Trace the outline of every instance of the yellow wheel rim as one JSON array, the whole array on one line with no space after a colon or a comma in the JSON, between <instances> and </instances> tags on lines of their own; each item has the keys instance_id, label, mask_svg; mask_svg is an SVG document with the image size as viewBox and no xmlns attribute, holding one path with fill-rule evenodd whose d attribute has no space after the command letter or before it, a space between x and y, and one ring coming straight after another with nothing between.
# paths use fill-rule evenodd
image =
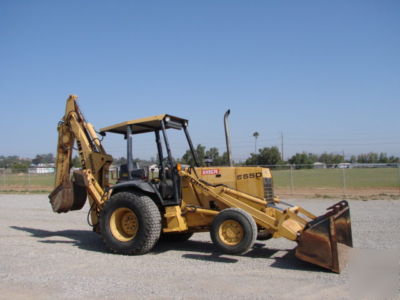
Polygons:
<instances>
[{"instance_id":1,"label":"yellow wheel rim","mask_svg":"<svg viewBox=\"0 0 400 300\"><path fill-rule=\"evenodd\" d=\"M111 216L110 221L110 226L111 232L114 237L120 241L125 242L132 240L136 236L139 226L137 217L131 209L123 207L124 208L119 208L114 211Z\"/></svg>"},{"instance_id":2,"label":"yellow wheel rim","mask_svg":"<svg viewBox=\"0 0 400 300\"><path fill-rule=\"evenodd\" d=\"M225 244L230 246L234 246L238 244L242 241L244 235L244 231L242 225L238 222L234 220L226 220L220 225L218 233L219 235L220 240Z\"/></svg>"}]
</instances>

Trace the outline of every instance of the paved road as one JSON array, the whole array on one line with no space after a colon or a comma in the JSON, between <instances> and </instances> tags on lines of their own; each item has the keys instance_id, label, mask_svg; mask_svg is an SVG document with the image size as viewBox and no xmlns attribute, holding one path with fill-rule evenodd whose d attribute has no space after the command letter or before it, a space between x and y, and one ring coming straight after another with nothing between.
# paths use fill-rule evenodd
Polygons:
<instances>
[{"instance_id":1,"label":"paved road","mask_svg":"<svg viewBox=\"0 0 400 300\"><path fill-rule=\"evenodd\" d=\"M192 298L196 299L213 298L311 299L349 299L357 297L387 298L399 295L400 209L400 200L350 201L352 217L354 244L358 254L340 275L331 273L296 259L292 250L297 244L283 239L275 239L264 242L257 242L252 250L243 256L223 255L216 253L207 233L196 234L187 242L178 244L160 243L148 254L141 256L122 256L108 253L99 236L91 232L86 222L86 209L66 214L56 214L51 211L46 195L0 195L0 299L15 299L38 298L42 299L109 298ZM335 200L296 200L296 203L320 215Z\"/></svg>"}]
</instances>

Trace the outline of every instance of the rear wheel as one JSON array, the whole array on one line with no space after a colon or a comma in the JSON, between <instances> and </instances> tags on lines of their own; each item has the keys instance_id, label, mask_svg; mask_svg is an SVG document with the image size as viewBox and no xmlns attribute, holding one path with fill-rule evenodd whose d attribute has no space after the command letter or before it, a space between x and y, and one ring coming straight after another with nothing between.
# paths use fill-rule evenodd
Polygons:
<instances>
[{"instance_id":1,"label":"rear wheel","mask_svg":"<svg viewBox=\"0 0 400 300\"><path fill-rule=\"evenodd\" d=\"M102 236L106 246L114 252L124 254L142 254L150 251L159 239L161 230L161 216L157 206L150 197L137 193L125 192L121 192L112 196L106 203L101 213L100 224Z\"/></svg>"},{"instance_id":2,"label":"rear wheel","mask_svg":"<svg viewBox=\"0 0 400 300\"><path fill-rule=\"evenodd\" d=\"M213 221L210 232L211 238L213 242L217 247L220 250L225 253L234 254L240 254L245 252L253 245L257 235L257 227L255 221L248 213L241 209L235 208L229 208L220 212Z\"/></svg>"}]
</instances>

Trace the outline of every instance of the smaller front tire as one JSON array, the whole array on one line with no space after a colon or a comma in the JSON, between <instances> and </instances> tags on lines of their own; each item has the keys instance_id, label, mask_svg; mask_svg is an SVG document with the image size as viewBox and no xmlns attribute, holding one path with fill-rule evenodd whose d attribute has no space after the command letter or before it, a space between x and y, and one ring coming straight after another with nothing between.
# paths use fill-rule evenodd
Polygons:
<instances>
[{"instance_id":1,"label":"smaller front tire","mask_svg":"<svg viewBox=\"0 0 400 300\"><path fill-rule=\"evenodd\" d=\"M220 212L213 220L210 232L211 238L215 246L222 252L230 254L241 254L249 250L255 242L257 235L257 227L255 221L248 213L241 209L237 208L228 208Z\"/></svg>"}]
</instances>

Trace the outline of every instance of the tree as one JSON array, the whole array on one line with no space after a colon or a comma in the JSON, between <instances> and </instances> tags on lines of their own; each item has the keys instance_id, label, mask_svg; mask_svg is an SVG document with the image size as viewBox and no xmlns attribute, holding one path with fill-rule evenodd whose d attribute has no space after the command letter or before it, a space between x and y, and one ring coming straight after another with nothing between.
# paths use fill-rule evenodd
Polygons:
<instances>
[{"instance_id":1,"label":"tree","mask_svg":"<svg viewBox=\"0 0 400 300\"><path fill-rule=\"evenodd\" d=\"M19 172L26 171L29 167L31 163L29 160L20 160L13 163L12 162L11 168Z\"/></svg>"},{"instance_id":2,"label":"tree","mask_svg":"<svg viewBox=\"0 0 400 300\"><path fill-rule=\"evenodd\" d=\"M389 160L386 153L380 153L379 156L378 160L380 164L381 163L388 163L389 161Z\"/></svg>"},{"instance_id":3,"label":"tree","mask_svg":"<svg viewBox=\"0 0 400 300\"><path fill-rule=\"evenodd\" d=\"M43 159L41 155L35 155L37 156L33 159L32 160L32 164L37 165L41 164L43 163Z\"/></svg>"},{"instance_id":4,"label":"tree","mask_svg":"<svg viewBox=\"0 0 400 300\"><path fill-rule=\"evenodd\" d=\"M49 154L37 154L35 158L33 159L32 160L32 164L37 165L41 164L45 164L54 163L55 160L53 154L51 153L47 153Z\"/></svg>"},{"instance_id":5,"label":"tree","mask_svg":"<svg viewBox=\"0 0 400 300\"><path fill-rule=\"evenodd\" d=\"M72 166L75 168L80 168L82 167L80 158L76 155L72 158Z\"/></svg>"},{"instance_id":6,"label":"tree","mask_svg":"<svg viewBox=\"0 0 400 300\"><path fill-rule=\"evenodd\" d=\"M255 146L254 153L257 153L257 140L259 136L259 134L257 131L253 133L253 137L255 138Z\"/></svg>"},{"instance_id":7,"label":"tree","mask_svg":"<svg viewBox=\"0 0 400 300\"><path fill-rule=\"evenodd\" d=\"M211 148L205 152L205 157L212 160L211 165L212 166L221 166L228 165L229 163L228 156L227 152L224 152L221 157L221 155L219 155L219 151L218 148L214 147Z\"/></svg>"},{"instance_id":8,"label":"tree","mask_svg":"<svg viewBox=\"0 0 400 300\"><path fill-rule=\"evenodd\" d=\"M379 161L379 155L376 153L371 152L367 153L359 154L357 157L357 162L362 163L378 163Z\"/></svg>"},{"instance_id":9,"label":"tree","mask_svg":"<svg viewBox=\"0 0 400 300\"><path fill-rule=\"evenodd\" d=\"M201 166L204 165L204 159L206 155L205 152L206 147L201 145L202 144L198 144L195 150L195 151L197 155L198 161ZM183 164L187 164L191 166L194 166L195 164L192 154L190 150L187 150L183 156L182 157L181 161Z\"/></svg>"},{"instance_id":10,"label":"tree","mask_svg":"<svg viewBox=\"0 0 400 300\"><path fill-rule=\"evenodd\" d=\"M281 163L281 155L279 149L276 147L264 147L266 148L259 149L259 153L257 154L251 154L251 156L246 160L245 164L248 165L276 165Z\"/></svg>"},{"instance_id":11,"label":"tree","mask_svg":"<svg viewBox=\"0 0 400 300\"><path fill-rule=\"evenodd\" d=\"M209 164L212 166L221 166L228 165L229 163L228 156L227 152L224 152L221 157L218 148L214 147L209 148L207 151L206 147L199 144L197 146L195 150L201 166L205 165L205 158L210 159L213 161ZM194 162L191 151L187 150L180 160L180 162L184 164L188 164L192 166L194 166Z\"/></svg>"},{"instance_id":12,"label":"tree","mask_svg":"<svg viewBox=\"0 0 400 300\"><path fill-rule=\"evenodd\" d=\"M246 159L245 164L248 165L260 165L258 164L259 158L259 154L251 153L249 158Z\"/></svg>"},{"instance_id":13,"label":"tree","mask_svg":"<svg viewBox=\"0 0 400 300\"><path fill-rule=\"evenodd\" d=\"M344 162L344 156L342 155L331 153L324 152L324 153L320 155L318 161L324 163L328 165L337 164Z\"/></svg>"},{"instance_id":14,"label":"tree","mask_svg":"<svg viewBox=\"0 0 400 300\"><path fill-rule=\"evenodd\" d=\"M229 163L228 153L226 152L224 152L220 158L220 160L219 164L214 164L216 165L225 166L229 165L230 161Z\"/></svg>"},{"instance_id":15,"label":"tree","mask_svg":"<svg viewBox=\"0 0 400 300\"><path fill-rule=\"evenodd\" d=\"M317 157L315 154L303 152L304 153L297 153L291 157L288 161L291 165L292 164L296 165L296 169L307 168L309 168L308 169L313 167L312 164L317 161Z\"/></svg>"},{"instance_id":16,"label":"tree","mask_svg":"<svg viewBox=\"0 0 400 300\"><path fill-rule=\"evenodd\" d=\"M14 156L1 156L0 159L0 167L3 168L11 168L14 163L21 161L21 160L18 156L12 155Z\"/></svg>"},{"instance_id":17,"label":"tree","mask_svg":"<svg viewBox=\"0 0 400 300\"><path fill-rule=\"evenodd\" d=\"M51 153L46 154L42 155L44 156L44 162L47 163L54 163L55 161L54 155Z\"/></svg>"},{"instance_id":18,"label":"tree","mask_svg":"<svg viewBox=\"0 0 400 300\"><path fill-rule=\"evenodd\" d=\"M388 157L386 153L378 153L371 152L367 153L363 153L358 155L356 161L359 163L399 163L400 159L399 157L392 156Z\"/></svg>"},{"instance_id":19,"label":"tree","mask_svg":"<svg viewBox=\"0 0 400 300\"><path fill-rule=\"evenodd\" d=\"M13 155L11 156L0 156L0 168L9 168L16 169L19 171L23 171L27 169L30 165L31 164L31 160L29 159L20 158L19 156Z\"/></svg>"},{"instance_id":20,"label":"tree","mask_svg":"<svg viewBox=\"0 0 400 300\"><path fill-rule=\"evenodd\" d=\"M118 166L124 165L127 164L127 159L124 157L119 157L121 158L114 159L114 164Z\"/></svg>"},{"instance_id":21,"label":"tree","mask_svg":"<svg viewBox=\"0 0 400 300\"><path fill-rule=\"evenodd\" d=\"M205 152L205 157L212 160L212 165L219 164L220 157L218 149L215 147L213 147L211 148Z\"/></svg>"}]
</instances>

